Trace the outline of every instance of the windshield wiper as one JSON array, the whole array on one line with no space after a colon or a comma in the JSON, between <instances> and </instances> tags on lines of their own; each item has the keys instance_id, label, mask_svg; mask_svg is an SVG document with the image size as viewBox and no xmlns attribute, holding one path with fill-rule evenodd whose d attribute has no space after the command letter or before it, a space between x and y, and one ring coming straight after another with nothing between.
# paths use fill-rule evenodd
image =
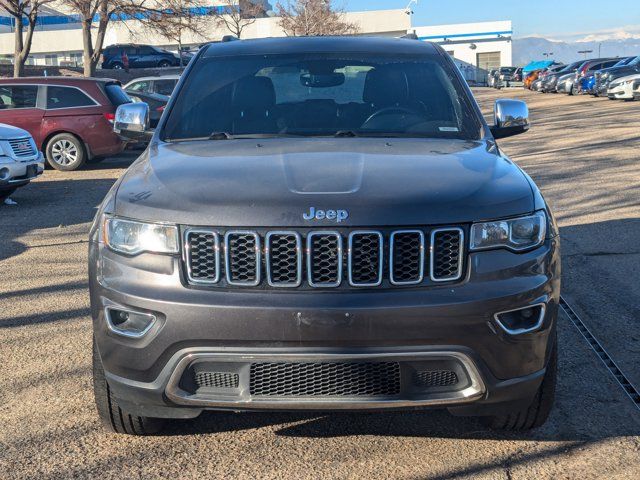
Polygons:
<instances>
[{"instance_id":1,"label":"windshield wiper","mask_svg":"<svg viewBox=\"0 0 640 480\"><path fill-rule=\"evenodd\" d=\"M226 132L213 132L209 137L210 140L229 140L235 138L230 134Z\"/></svg>"},{"instance_id":2,"label":"windshield wiper","mask_svg":"<svg viewBox=\"0 0 640 480\"><path fill-rule=\"evenodd\" d=\"M334 137L339 137L337 138L346 137L356 137L360 136L359 134L352 130L338 130L334 135Z\"/></svg>"}]
</instances>

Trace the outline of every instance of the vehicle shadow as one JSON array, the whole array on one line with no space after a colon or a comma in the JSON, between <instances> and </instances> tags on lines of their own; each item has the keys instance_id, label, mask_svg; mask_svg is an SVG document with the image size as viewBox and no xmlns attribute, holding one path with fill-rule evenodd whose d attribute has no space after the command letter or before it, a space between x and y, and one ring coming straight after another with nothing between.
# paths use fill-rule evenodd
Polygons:
<instances>
[{"instance_id":1,"label":"vehicle shadow","mask_svg":"<svg viewBox=\"0 0 640 480\"><path fill-rule=\"evenodd\" d=\"M0 205L0 230L1 234L0 253L0 262L23 253L28 248L47 245L51 241L57 243L74 242L87 239L87 235L79 235L79 231L88 233L88 228L97 208L116 179L99 179L77 178L61 180L47 180L47 171L42 179L18 190L12 197L17 202L17 206ZM83 229L79 229L82 224L87 226Z\"/></svg>"}]
</instances>

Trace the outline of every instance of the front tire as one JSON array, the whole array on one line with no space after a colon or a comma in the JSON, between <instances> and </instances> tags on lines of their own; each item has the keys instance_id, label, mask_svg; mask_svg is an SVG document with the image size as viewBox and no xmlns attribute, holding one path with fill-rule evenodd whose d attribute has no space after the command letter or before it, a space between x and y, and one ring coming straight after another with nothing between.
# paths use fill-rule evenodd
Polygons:
<instances>
[{"instance_id":1,"label":"front tire","mask_svg":"<svg viewBox=\"0 0 640 480\"><path fill-rule=\"evenodd\" d=\"M0 191L0 202L4 202L4 200L10 197L17 189L17 187L13 188L11 188L4 190Z\"/></svg>"},{"instance_id":2,"label":"front tire","mask_svg":"<svg viewBox=\"0 0 640 480\"><path fill-rule=\"evenodd\" d=\"M116 433L143 436L156 434L162 429L164 422L162 419L133 415L129 413L118 405L117 399L112 394L105 377L104 369L94 340L93 345L93 381L95 402L99 417L104 427L108 430Z\"/></svg>"},{"instance_id":3,"label":"front tire","mask_svg":"<svg viewBox=\"0 0 640 480\"><path fill-rule=\"evenodd\" d=\"M158 65L159 68L167 68L171 66L171 64L170 62L166 60L163 60L159 62Z\"/></svg>"},{"instance_id":4,"label":"front tire","mask_svg":"<svg viewBox=\"0 0 640 480\"><path fill-rule=\"evenodd\" d=\"M528 430L542 426L546 421L552 409L554 403L557 380L557 371L558 353L557 338L556 336L545 374L537 393L530 404L526 407L519 410L506 413L490 417L486 417L485 421L490 428L498 430L511 431L519 431Z\"/></svg>"},{"instance_id":5,"label":"front tire","mask_svg":"<svg viewBox=\"0 0 640 480\"><path fill-rule=\"evenodd\" d=\"M46 153L47 163L56 170L65 171L71 171L76 170L82 166L86 160L86 153L83 145L80 139L70 134L64 133L53 136L48 142L45 149Z\"/></svg>"}]
</instances>

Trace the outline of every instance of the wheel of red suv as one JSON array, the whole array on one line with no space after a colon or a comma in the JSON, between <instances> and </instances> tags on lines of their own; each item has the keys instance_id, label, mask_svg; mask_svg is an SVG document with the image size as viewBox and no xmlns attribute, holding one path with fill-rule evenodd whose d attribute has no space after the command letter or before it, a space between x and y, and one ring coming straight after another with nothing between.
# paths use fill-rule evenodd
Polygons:
<instances>
[{"instance_id":1,"label":"wheel of red suv","mask_svg":"<svg viewBox=\"0 0 640 480\"><path fill-rule=\"evenodd\" d=\"M171 66L171 64L170 62L166 60L163 60L159 62L158 67L162 68L166 68Z\"/></svg>"},{"instance_id":2,"label":"wheel of red suv","mask_svg":"<svg viewBox=\"0 0 640 480\"><path fill-rule=\"evenodd\" d=\"M165 422L163 419L132 415L118 405L118 401L112 394L105 377L104 369L94 340L93 347L93 381L95 401L99 417L105 428L113 432L134 435L151 435L159 432L162 428Z\"/></svg>"},{"instance_id":3,"label":"wheel of red suv","mask_svg":"<svg viewBox=\"0 0 640 480\"><path fill-rule=\"evenodd\" d=\"M549 360L544 378L539 389L530 405L518 411L514 411L499 415L485 418L486 423L490 428L498 430L517 431L528 430L542 426L546 421L550 413L554 403L557 378L557 367L558 355L557 338L554 338L554 345Z\"/></svg>"},{"instance_id":4,"label":"wheel of red suv","mask_svg":"<svg viewBox=\"0 0 640 480\"><path fill-rule=\"evenodd\" d=\"M45 148L47 161L49 165L58 170L65 171L70 171L78 169L85 163L86 155L83 144L78 138L70 134L65 133L56 135L49 140Z\"/></svg>"}]
</instances>

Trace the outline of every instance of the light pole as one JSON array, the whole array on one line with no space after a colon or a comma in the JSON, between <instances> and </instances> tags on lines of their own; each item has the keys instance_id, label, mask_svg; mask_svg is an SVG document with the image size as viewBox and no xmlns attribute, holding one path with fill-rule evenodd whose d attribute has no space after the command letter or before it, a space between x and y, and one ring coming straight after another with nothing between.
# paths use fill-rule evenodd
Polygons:
<instances>
[{"instance_id":1,"label":"light pole","mask_svg":"<svg viewBox=\"0 0 640 480\"><path fill-rule=\"evenodd\" d=\"M577 53L582 54L584 54L584 58L586 59L586 55L593 52L593 50L580 50L582 51L578 51Z\"/></svg>"},{"instance_id":2,"label":"light pole","mask_svg":"<svg viewBox=\"0 0 640 480\"><path fill-rule=\"evenodd\" d=\"M413 4L418 5L418 1L420 0L410 0L406 7L405 8L405 13L412 19L414 12L412 9L412 6Z\"/></svg>"}]
</instances>

